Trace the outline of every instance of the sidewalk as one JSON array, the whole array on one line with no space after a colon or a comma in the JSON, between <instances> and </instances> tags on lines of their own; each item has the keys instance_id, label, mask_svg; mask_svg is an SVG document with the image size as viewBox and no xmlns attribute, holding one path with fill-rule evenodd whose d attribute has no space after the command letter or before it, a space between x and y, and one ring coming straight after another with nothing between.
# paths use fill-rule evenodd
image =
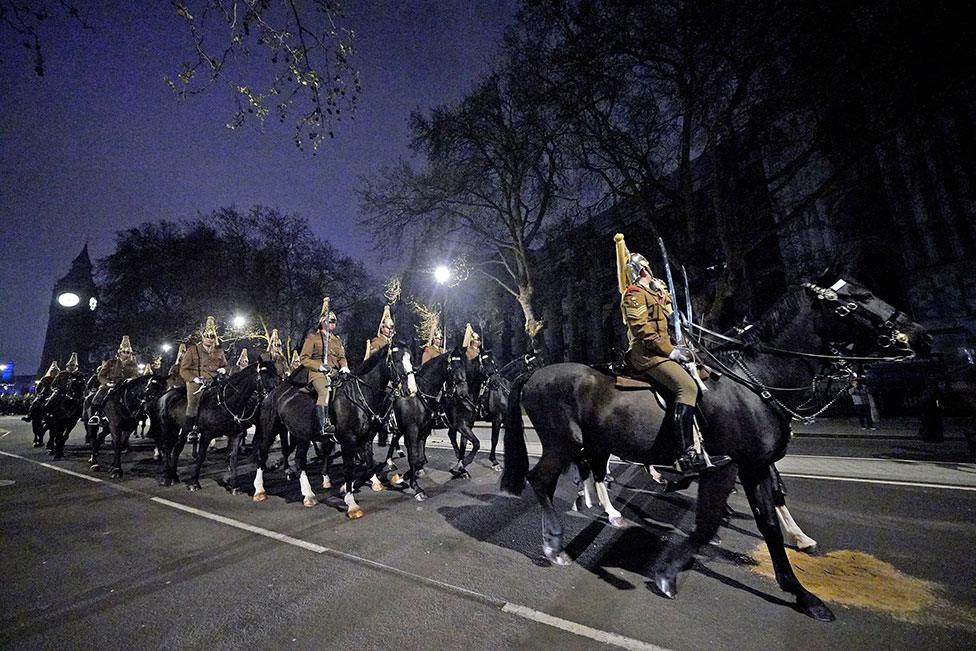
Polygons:
<instances>
[{"instance_id":1,"label":"sidewalk","mask_svg":"<svg viewBox=\"0 0 976 651\"><path fill-rule=\"evenodd\" d=\"M795 437L844 438L885 439L919 439L920 420L916 418L885 418L878 424L876 430L861 430L855 417L850 418L822 418L810 424L794 422L792 426ZM973 427L965 418L944 418L944 439L964 440L967 426Z\"/></svg>"}]
</instances>

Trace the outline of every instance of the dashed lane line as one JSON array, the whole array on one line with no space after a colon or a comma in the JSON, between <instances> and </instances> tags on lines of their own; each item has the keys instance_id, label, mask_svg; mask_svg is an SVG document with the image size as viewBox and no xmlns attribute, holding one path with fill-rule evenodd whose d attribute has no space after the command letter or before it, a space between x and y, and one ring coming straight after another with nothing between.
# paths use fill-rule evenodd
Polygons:
<instances>
[{"instance_id":1,"label":"dashed lane line","mask_svg":"<svg viewBox=\"0 0 976 651\"><path fill-rule=\"evenodd\" d=\"M781 476L793 478L833 481L878 484L896 486L928 488L963 491L976 492L976 487L970 486L918 482L895 480L884 480L864 478L859 478L839 476L826 476L809 474L780 472Z\"/></svg>"},{"instance_id":2,"label":"dashed lane line","mask_svg":"<svg viewBox=\"0 0 976 651\"><path fill-rule=\"evenodd\" d=\"M142 497L157 504L312 552L342 559L358 565L396 576L473 601L489 606L507 614L555 628L585 638L624 649L642 651L668 651L666 648L604 630L594 628L488 595L417 574L360 556L286 535L282 533L248 524L238 520L159 497L97 478L19 455L0 450L1 455L22 461L130 494Z\"/></svg>"}]
</instances>

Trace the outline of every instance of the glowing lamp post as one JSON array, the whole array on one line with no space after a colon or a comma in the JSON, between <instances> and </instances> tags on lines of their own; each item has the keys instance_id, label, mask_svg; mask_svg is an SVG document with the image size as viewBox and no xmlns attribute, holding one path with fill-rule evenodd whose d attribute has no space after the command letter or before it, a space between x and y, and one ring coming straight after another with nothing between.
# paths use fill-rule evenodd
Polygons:
<instances>
[{"instance_id":1,"label":"glowing lamp post","mask_svg":"<svg viewBox=\"0 0 976 651\"><path fill-rule=\"evenodd\" d=\"M75 292L62 292L57 298L57 303L63 307L70 308L77 306L80 302L80 297Z\"/></svg>"},{"instance_id":2,"label":"glowing lamp post","mask_svg":"<svg viewBox=\"0 0 976 651\"><path fill-rule=\"evenodd\" d=\"M167 343L165 343L161 345L161 350L164 352L168 353L172 348L171 344Z\"/></svg>"},{"instance_id":3,"label":"glowing lamp post","mask_svg":"<svg viewBox=\"0 0 976 651\"><path fill-rule=\"evenodd\" d=\"M434 276L435 280L439 285L444 286L448 285L452 278L452 274L451 269L444 265L438 265L434 271ZM447 347L447 337L448 325L446 321L446 293L442 303L441 324L442 330L442 346L446 351Z\"/></svg>"},{"instance_id":4,"label":"glowing lamp post","mask_svg":"<svg viewBox=\"0 0 976 651\"><path fill-rule=\"evenodd\" d=\"M244 316L240 315L235 315L232 320L232 326L236 329L242 329L247 324L247 320Z\"/></svg>"}]
</instances>

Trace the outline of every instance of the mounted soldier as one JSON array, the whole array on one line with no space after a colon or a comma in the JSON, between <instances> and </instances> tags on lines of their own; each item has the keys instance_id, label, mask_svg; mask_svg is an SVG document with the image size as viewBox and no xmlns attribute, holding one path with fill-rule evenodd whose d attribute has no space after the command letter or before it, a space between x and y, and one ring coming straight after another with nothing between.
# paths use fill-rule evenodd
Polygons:
<instances>
[{"instance_id":1,"label":"mounted soldier","mask_svg":"<svg viewBox=\"0 0 976 651\"><path fill-rule=\"evenodd\" d=\"M100 386L92 400L91 413L88 424L94 426L99 425L102 416L101 412L110 391L118 384L125 380L138 376L139 372L128 334L123 337L116 355L113 359L104 361L100 367L97 376Z\"/></svg>"},{"instance_id":2,"label":"mounted soldier","mask_svg":"<svg viewBox=\"0 0 976 651\"><path fill-rule=\"evenodd\" d=\"M167 378L167 390L180 387L185 385L185 383L180 375L180 364L183 356L187 348L186 343L182 342L179 345L177 354L174 362L170 367Z\"/></svg>"},{"instance_id":3,"label":"mounted soldier","mask_svg":"<svg viewBox=\"0 0 976 651\"><path fill-rule=\"evenodd\" d=\"M249 365L248 353L246 348L244 348L238 358L233 371L235 373L243 369Z\"/></svg>"},{"instance_id":4,"label":"mounted soldier","mask_svg":"<svg viewBox=\"0 0 976 651\"><path fill-rule=\"evenodd\" d=\"M180 377L184 381L187 392L186 415L184 429L188 435L196 430L196 424L201 394L205 384L210 383L217 375L226 375L228 365L225 354L220 344L214 317L208 316L201 334L201 342L188 345L180 363Z\"/></svg>"},{"instance_id":5,"label":"mounted soldier","mask_svg":"<svg viewBox=\"0 0 976 651\"><path fill-rule=\"evenodd\" d=\"M645 377L670 392L673 399L672 416L672 428L679 437L682 452L673 465L684 476L693 476L704 470L725 465L731 460L726 456L708 457L703 448L695 445L695 416L700 393L697 383L681 365L693 361L693 354L682 342L672 343L668 328L668 319L673 312L671 295L664 289L663 283L654 277L647 259L641 254L628 252L622 233L615 236L617 258L618 286L621 292L621 309L624 323L627 327L629 346L626 356L627 365L635 375Z\"/></svg>"},{"instance_id":6,"label":"mounted soldier","mask_svg":"<svg viewBox=\"0 0 976 651\"><path fill-rule=\"evenodd\" d=\"M260 361L270 361L274 363L276 372L280 379L287 376L291 370L282 348L282 343L277 329L273 329L269 338L269 343L267 349L260 356Z\"/></svg>"},{"instance_id":7,"label":"mounted soldier","mask_svg":"<svg viewBox=\"0 0 976 651\"><path fill-rule=\"evenodd\" d=\"M480 355L482 342L481 337L472 327L470 323L467 323L462 343L466 358L470 361L476 360Z\"/></svg>"},{"instance_id":8,"label":"mounted soldier","mask_svg":"<svg viewBox=\"0 0 976 651\"><path fill-rule=\"evenodd\" d=\"M350 373L343 344L340 339L334 332L337 322L335 313L329 310L329 298L325 296L318 326L308 333L301 349L300 360L301 365L308 369L309 381L313 386L317 394L316 403L316 410L322 425L322 434L329 435L335 434L335 427L331 422L329 416L329 406L332 372Z\"/></svg>"},{"instance_id":9,"label":"mounted soldier","mask_svg":"<svg viewBox=\"0 0 976 651\"><path fill-rule=\"evenodd\" d=\"M36 382L35 395L26 415L21 418L24 422L30 422L38 415L38 411L50 395L51 386L56 376L60 371L57 361L54 360L45 374Z\"/></svg>"},{"instance_id":10,"label":"mounted soldier","mask_svg":"<svg viewBox=\"0 0 976 651\"><path fill-rule=\"evenodd\" d=\"M439 317L434 314L426 339L426 343L422 352L421 365L422 366L444 353L443 342L443 334L439 326Z\"/></svg>"},{"instance_id":11,"label":"mounted soldier","mask_svg":"<svg viewBox=\"0 0 976 651\"><path fill-rule=\"evenodd\" d=\"M391 344L395 333L395 324L392 318L389 304L385 305L382 317L377 330L377 335L367 342L366 354L364 359L368 359L373 353L386 346Z\"/></svg>"},{"instance_id":12,"label":"mounted soldier","mask_svg":"<svg viewBox=\"0 0 976 651\"><path fill-rule=\"evenodd\" d=\"M76 352L72 352L70 357L63 370L58 375L66 374L68 376L76 377L80 378L84 377L80 370L78 357Z\"/></svg>"}]
</instances>

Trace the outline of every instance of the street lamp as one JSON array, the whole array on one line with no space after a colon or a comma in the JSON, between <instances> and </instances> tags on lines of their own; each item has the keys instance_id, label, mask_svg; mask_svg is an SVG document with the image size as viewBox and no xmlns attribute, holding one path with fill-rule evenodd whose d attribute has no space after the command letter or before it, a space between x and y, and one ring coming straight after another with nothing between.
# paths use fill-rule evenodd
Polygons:
<instances>
[{"instance_id":1,"label":"street lamp","mask_svg":"<svg viewBox=\"0 0 976 651\"><path fill-rule=\"evenodd\" d=\"M80 297L75 292L62 292L56 299L61 306L69 308L77 306L80 302Z\"/></svg>"},{"instance_id":2,"label":"street lamp","mask_svg":"<svg viewBox=\"0 0 976 651\"><path fill-rule=\"evenodd\" d=\"M161 350L168 353L172 348L171 344L167 343L163 343L161 346Z\"/></svg>"},{"instance_id":3,"label":"street lamp","mask_svg":"<svg viewBox=\"0 0 976 651\"><path fill-rule=\"evenodd\" d=\"M434 271L434 276L437 283L443 285L447 283L451 280L451 270L447 266L441 265L436 267Z\"/></svg>"},{"instance_id":4,"label":"street lamp","mask_svg":"<svg viewBox=\"0 0 976 651\"><path fill-rule=\"evenodd\" d=\"M451 281L452 275L450 268L444 265L438 265L434 271L434 277L436 282L442 286L446 285ZM446 293L441 305L441 317L442 339L441 345L446 351L447 347L447 337L448 325L446 321L446 306L447 298Z\"/></svg>"},{"instance_id":5,"label":"street lamp","mask_svg":"<svg viewBox=\"0 0 976 651\"><path fill-rule=\"evenodd\" d=\"M244 316L240 315L235 315L232 320L232 326L237 329L241 329L247 324L247 320Z\"/></svg>"}]
</instances>

